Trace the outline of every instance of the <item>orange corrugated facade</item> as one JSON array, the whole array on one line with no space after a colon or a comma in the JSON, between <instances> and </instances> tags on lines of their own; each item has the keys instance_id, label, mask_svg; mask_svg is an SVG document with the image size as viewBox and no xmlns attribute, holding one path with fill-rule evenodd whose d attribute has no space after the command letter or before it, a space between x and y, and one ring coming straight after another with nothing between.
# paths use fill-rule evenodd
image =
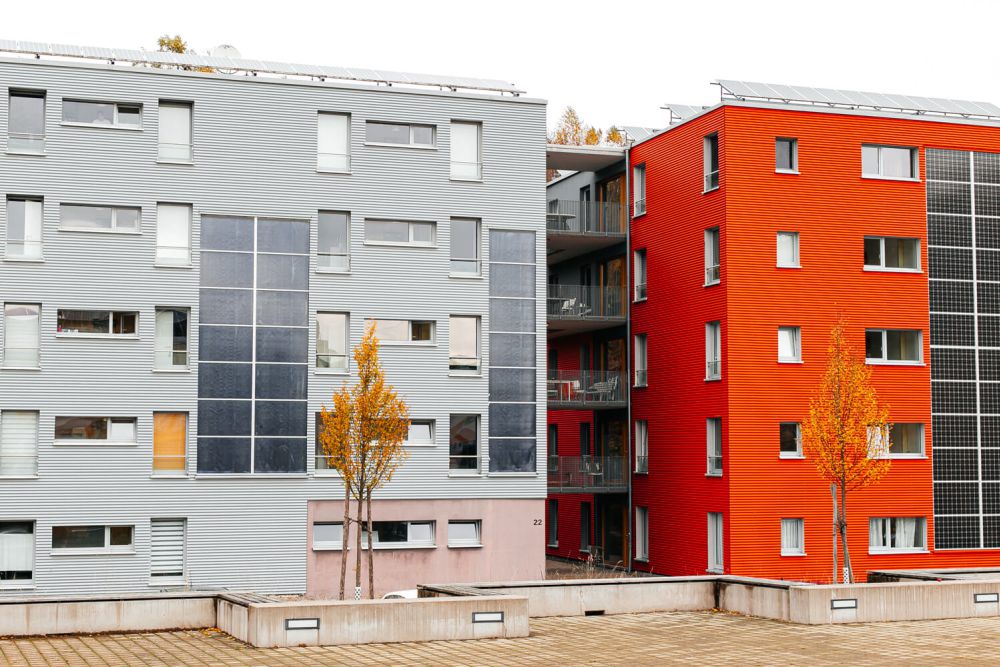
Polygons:
<instances>
[{"instance_id":1,"label":"orange corrugated facade","mask_svg":"<svg viewBox=\"0 0 1000 667\"><path fill-rule=\"evenodd\" d=\"M632 332L649 336L649 387L632 391L632 418L649 422L649 474L633 479L633 507L648 507L650 559L635 567L666 574L703 574L707 565L707 512L724 513L724 570L735 574L829 582L832 572L831 497L809 460L779 459L779 423L802 421L824 366L830 328L840 312L848 317L852 342L863 351L865 328L920 329L923 333L923 366L874 366L874 382L881 398L891 406L891 421L925 423L926 459L894 460L890 474L875 487L848 496L849 545L856 576L860 579L871 569L1000 566L1000 551L934 551L926 196L923 176L925 148L1000 152L1000 128L951 122L758 106L724 105L632 148L630 163L647 165L647 214L632 220L631 247L647 249L648 300L632 308ZM869 555L868 518L888 516L926 516L928 553ZM921 238L922 273L892 273L863 271L863 237L867 235ZM862 143L919 147L920 183L861 178ZM721 478L706 477L705 418L722 417L724 470ZM702 137L713 132L720 134L720 189L703 194ZM722 381L705 382L705 323L722 322ZM703 232L714 225L720 227L721 284L705 288ZM806 556L780 556L780 518L804 518ZM777 327L801 326L802 364L777 363ZM776 268L776 232L799 232L801 269ZM775 137L797 138L799 175L775 173Z\"/></svg>"}]
</instances>

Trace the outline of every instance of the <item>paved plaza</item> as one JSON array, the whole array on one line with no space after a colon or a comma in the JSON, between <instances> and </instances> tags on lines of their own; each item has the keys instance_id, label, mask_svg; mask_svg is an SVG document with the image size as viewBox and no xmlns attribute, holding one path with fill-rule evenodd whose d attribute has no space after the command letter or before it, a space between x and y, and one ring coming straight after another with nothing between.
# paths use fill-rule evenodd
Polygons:
<instances>
[{"instance_id":1,"label":"paved plaza","mask_svg":"<svg viewBox=\"0 0 1000 667\"><path fill-rule=\"evenodd\" d=\"M0 664L13 667L52 665L164 666L169 665L226 667L230 666L427 665L624 665L715 664L756 665L794 664L901 665L996 665L1000 660L1000 618L992 618L833 626L801 626L720 613L703 612L689 613L675 612L612 616L532 619L529 638L370 645L361 646L266 649L252 648L216 630L0 640Z\"/></svg>"}]
</instances>

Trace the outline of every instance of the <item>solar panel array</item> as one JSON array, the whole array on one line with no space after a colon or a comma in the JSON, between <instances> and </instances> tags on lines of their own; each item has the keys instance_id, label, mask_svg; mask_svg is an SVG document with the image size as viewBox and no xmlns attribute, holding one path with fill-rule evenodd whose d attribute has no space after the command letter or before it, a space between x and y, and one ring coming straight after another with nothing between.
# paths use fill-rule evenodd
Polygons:
<instances>
[{"instance_id":1,"label":"solar panel array","mask_svg":"<svg viewBox=\"0 0 1000 667\"><path fill-rule=\"evenodd\" d=\"M623 126L621 129L627 136L630 139L637 142L646 140L655 134L661 131L660 129L634 126Z\"/></svg>"},{"instance_id":2,"label":"solar panel array","mask_svg":"<svg viewBox=\"0 0 1000 667\"><path fill-rule=\"evenodd\" d=\"M924 114L995 120L1000 120L1000 107L991 103L948 99L819 88L727 80L718 80L717 84L721 89L723 99L752 100L791 103L800 103L838 108L856 108L908 113L920 115Z\"/></svg>"},{"instance_id":3,"label":"solar panel array","mask_svg":"<svg viewBox=\"0 0 1000 667\"><path fill-rule=\"evenodd\" d=\"M524 92L512 84L499 80L384 71L368 69L290 63L218 56L205 56L192 53L153 52L142 50L80 46L0 39L0 52L98 60L114 63L125 62L150 65L197 68L210 68L223 72L243 72L307 77L320 80L333 79L390 85L394 84L437 87L450 90L480 90L518 95Z\"/></svg>"}]
</instances>

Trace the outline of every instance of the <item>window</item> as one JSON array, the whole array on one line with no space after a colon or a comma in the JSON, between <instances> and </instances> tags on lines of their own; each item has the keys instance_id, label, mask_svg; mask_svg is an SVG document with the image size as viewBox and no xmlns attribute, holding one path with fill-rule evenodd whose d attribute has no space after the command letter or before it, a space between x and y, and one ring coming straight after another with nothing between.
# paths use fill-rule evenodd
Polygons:
<instances>
[{"instance_id":1,"label":"window","mask_svg":"<svg viewBox=\"0 0 1000 667\"><path fill-rule=\"evenodd\" d=\"M918 178L918 153L917 148L870 145L862 145L862 175L870 177L913 180Z\"/></svg>"},{"instance_id":2,"label":"window","mask_svg":"<svg viewBox=\"0 0 1000 667\"><path fill-rule=\"evenodd\" d=\"M799 255L799 232L777 232L777 266L787 268L800 268Z\"/></svg>"},{"instance_id":3,"label":"window","mask_svg":"<svg viewBox=\"0 0 1000 667\"><path fill-rule=\"evenodd\" d=\"M315 522L313 525L313 550L341 550L343 547L343 526L342 522Z\"/></svg>"},{"instance_id":4,"label":"window","mask_svg":"<svg viewBox=\"0 0 1000 667\"><path fill-rule=\"evenodd\" d=\"M191 264L191 242L190 237L192 210L191 205L157 203L156 253L155 263L162 265L187 266Z\"/></svg>"},{"instance_id":5,"label":"window","mask_svg":"<svg viewBox=\"0 0 1000 667\"><path fill-rule=\"evenodd\" d=\"M648 422L645 420L636 420L635 425L635 473L648 474Z\"/></svg>"},{"instance_id":6,"label":"window","mask_svg":"<svg viewBox=\"0 0 1000 667\"><path fill-rule=\"evenodd\" d=\"M0 412L0 476L31 477L37 474L38 442L38 428L39 412L4 410Z\"/></svg>"},{"instance_id":7,"label":"window","mask_svg":"<svg viewBox=\"0 0 1000 667\"><path fill-rule=\"evenodd\" d=\"M800 327L794 326L782 326L778 328L778 361L784 363L796 363L801 362L800 333Z\"/></svg>"},{"instance_id":8,"label":"window","mask_svg":"<svg viewBox=\"0 0 1000 667\"><path fill-rule=\"evenodd\" d=\"M648 508L644 507L636 507L635 526L635 559L645 561L649 559L649 545Z\"/></svg>"},{"instance_id":9,"label":"window","mask_svg":"<svg viewBox=\"0 0 1000 667\"><path fill-rule=\"evenodd\" d=\"M634 209L634 215L637 217L646 213L646 164L638 165L633 168L633 187Z\"/></svg>"},{"instance_id":10,"label":"window","mask_svg":"<svg viewBox=\"0 0 1000 667\"><path fill-rule=\"evenodd\" d=\"M435 546L435 526L433 521L373 521L372 542L374 549L414 548ZM367 549L368 537L367 528L365 524L362 528L362 547Z\"/></svg>"},{"instance_id":11,"label":"window","mask_svg":"<svg viewBox=\"0 0 1000 667\"><path fill-rule=\"evenodd\" d=\"M78 443L109 444L136 444L136 418L84 417L64 417L56 416L55 422L54 440Z\"/></svg>"},{"instance_id":12,"label":"window","mask_svg":"<svg viewBox=\"0 0 1000 667\"><path fill-rule=\"evenodd\" d=\"M40 260L42 257L42 235L43 223L42 219L43 203L41 199L30 199L10 197L7 200L7 221L5 259Z\"/></svg>"},{"instance_id":13,"label":"window","mask_svg":"<svg viewBox=\"0 0 1000 667\"><path fill-rule=\"evenodd\" d=\"M180 412L155 412L153 416L153 474L158 475L184 475L186 471L186 454L188 414Z\"/></svg>"},{"instance_id":14,"label":"window","mask_svg":"<svg viewBox=\"0 0 1000 667\"><path fill-rule=\"evenodd\" d=\"M434 445L434 420L411 420L409 425L408 434L404 444L411 445Z\"/></svg>"},{"instance_id":15,"label":"window","mask_svg":"<svg viewBox=\"0 0 1000 667\"><path fill-rule=\"evenodd\" d=\"M424 343L434 343L435 321L401 320L377 319L379 320L367 320L367 322L374 322L376 326L376 334L381 343L407 343L411 342Z\"/></svg>"},{"instance_id":16,"label":"window","mask_svg":"<svg viewBox=\"0 0 1000 667\"><path fill-rule=\"evenodd\" d=\"M351 171L350 140L350 115L344 114L319 112L318 117L317 140L317 171L347 173Z\"/></svg>"},{"instance_id":17,"label":"window","mask_svg":"<svg viewBox=\"0 0 1000 667\"><path fill-rule=\"evenodd\" d=\"M157 308L155 312L155 335L154 368L158 370L178 370L187 368L188 360L188 331L189 309L165 308Z\"/></svg>"},{"instance_id":18,"label":"window","mask_svg":"<svg viewBox=\"0 0 1000 667\"><path fill-rule=\"evenodd\" d=\"M920 240L912 238L870 237L864 237L864 269L869 270L900 271L920 271Z\"/></svg>"},{"instance_id":19,"label":"window","mask_svg":"<svg viewBox=\"0 0 1000 667\"><path fill-rule=\"evenodd\" d=\"M138 313L126 311L102 311L59 309L57 316L57 334L61 335L98 336L122 336L133 337L137 336L137 327Z\"/></svg>"},{"instance_id":20,"label":"window","mask_svg":"<svg viewBox=\"0 0 1000 667\"><path fill-rule=\"evenodd\" d=\"M4 305L3 334L3 368L38 368L40 361L39 357L40 331L40 316L41 306L37 304L16 304L8 303Z\"/></svg>"},{"instance_id":21,"label":"window","mask_svg":"<svg viewBox=\"0 0 1000 667\"><path fill-rule=\"evenodd\" d=\"M450 273L461 275L481 275L480 240L480 223L479 219L463 218L452 218L450 230Z\"/></svg>"},{"instance_id":22,"label":"window","mask_svg":"<svg viewBox=\"0 0 1000 667\"><path fill-rule=\"evenodd\" d=\"M461 473L479 473L479 452L478 448L479 434L479 415L453 414L450 419L449 468L452 472Z\"/></svg>"},{"instance_id":23,"label":"window","mask_svg":"<svg viewBox=\"0 0 1000 667\"><path fill-rule=\"evenodd\" d=\"M64 553L130 553L134 552L133 543L133 526L53 526L51 546L52 550Z\"/></svg>"},{"instance_id":24,"label":"window","mask_svg":"<svg viewBox=\"0 0 1000 667\"><path fill-rule=\"evenodd\" d=\"M435 143L435 127L430 125L404 124L369 121L366 125L366 142L373 144L384 144L423 147L433 147Z\"/></svg>"},{"instance_id":25,"label":"window","mask_svg":"<svg viewBox=\"0 0 1000 667\"><path fill-rule=\"evenodd\" d=\"M320 211L318 215L317 266L318 270L339 271L350 271L350 214L346 212Z\"/></svg>"},{"instance_id":26,"label":"window","mask_svg":"<svg viewBox=\"0 0 1000 667\"><path fill-rule=\"evenodd\" d=\"M365 220L365 241L369 243L396 245L434 246L436 242L436 225L432 222L416 222L385 220Z\"/></svg>"},{"instance_id":27,"label":"window","mask_svg":"<svg viewBox=\"0 0 1000 667\"><path fill-rule=\"evenodd\" d=\"M452 374L467 374L478 375L480 371L480 357L479 344L480 318L476 316L449 316L449 369Z\"/></svg>"},{"instance_id":28,"label":"window","mask_svg":"<svg viewBox=\"0 0 1000 667\"><path fill-rule=\"evenodd\" d=\"M481 535L481 522L477 520L450 520L448 523L448 547L475 547L482 546Z\"/></svg>"},{"instance_id":29,"label":"window","mask_svg":"<svg viewBox=\"0 0 1000 667\"><path fill-rule=\"evenodd\" d=\"M547 547L558 547L558 500L551 498L548 502L547 539Z\"/></svg>"},{"instance_id":30,"label":"window","mask_svg":"<svg viewBox=\"0 0 1000 667\"><path fill-rule=\"evenodd\" d=\"M192 115L193 107L191 103L159 101L159 109L158 160L168 162L189 162L193 161L192 148Z\"/></svg>"},{"instance_id":31,"label":"window","mask_svg":"<svg viewBox=\"0 0 1000 667\"><path fill-rule=\"evenodd\" d=\"M924 425L920 423L895 423L891 425L889 454L890 458L899 457L923 457L925 449L924 441Z\"/></svg>"},{"instance_id":32,"label":"window","mask_svg":"<svg viewBox=\"0 0 1000 667\"><path fill-rule=\"evenodd\" d=\"M634 280L634 301L644 301L647 297L647 267L646 263L647 253L647 249L639 249L634 252L633 264Z\"/></svg>"},{"instance_id":33,"label":"window","mask_svg":"<svg viewBox=\"0 0 1000 667\"><path fill-rule=\"evenodd\" d=\"M325 429L321 412L317 412L315 416L315 470L317 475L338 475L340 474L331 463L332 456L329 456L324 450L322 442L322 436Z\"/></svg>"},{"instance_id":34,"label":"window","mask_svg":"<svg viewBox=\"0 0 1000 667\"><path fill-rule=\"evenodd\" d=\"M797 422L784 422L779 424L779 456L782 458L802 458L801 425Z\"/></svg>"},{"instance_id":35,"label":"window","mask_svg":"<svg viewBox=\"0 0 1000 667\"><path fill-rule=\"evenodd\" d=\"M9 96L8 135L7 152L43 154L45 150L45 106L46 96L44 91L17 91L11 90Z\"/></svg>"},{"instance_id":36,"label":"window","mask_svg":"<svg viewBox=\"0 0 1000 667\"><path fill-rule=\"evenodd\" d=\"M457 180L482 180L481 136L482 128L481 123L452 121L451 126L451 178ZM430 140L433 142L433 132Z\"/></svg>"},{"instance_id":37,"label":"window","mask_svg":"<svg viewBox=\"0 0 1000 667\"><path fill-rule=\"evenodd\" d=\"M647 334L636 334L634 337L634 345L635 349L634 356L635 374L634 383L636 387L643 387L647 386Z\"/></svg>"},{"instance_id":38,"label":"window","mask_svg":"<svg viewBox=\"0 0 1000 667\"><path fill-rule=\"evenodd\" d=\"M903 551L924 551L926 547L926 519L922 517L891 517L889 518L870 518L870 536L869 549L870 553L894 552Z\"/></svg>"},{"instance_id":39,"label":"window","mask_svg":"<svg viewBox=\"0 0 1000 667\"><path fill-rule=\"evenodd\" d=\"M793 138L779 138L775 139L776 169L777 172L790 173L798 173L798 150L797 139Z\"/></svg>"},{"instance_id":40,"label":"window","mask_svg":"<svg viewBox=\"0 0 1000 667\"><path fill-rule=\"evenodd\" d=\"M140 216L140 209L133 207L118 207L62 204L60 208L60 229L83 231L106 231L135 233L139 232Z\"/></svg>"},{"instance_id":41,"label":"window","mask_svg":"<svg viewBox=\"0 0 1000 667\"><path fill-rule=\"evenodd\" d=\"M33 577L34 551L34 524L29 522L1 521L0 526L0 588L31 584Z\"/></svg>"},{"instance_id":42,"label":"window","mask_svg":"<svg viewBox=\"0 0 1000 667\"><path fill-rule=\"evenodd\" d=\"M719 187L719 155L718 134L712 134L704 138L703 143L704 183L704 192L715 190Z\"/></svg>"},{"instance_id":43,"label":"window","mask_svg":"<svg viewBox=\"0 0 1000 667\"><path fill-rule=\"evenodd\" d=\"M347 313L339 313L317 312L316 317L316 368L344 372L348 371L349 347L348 343L349 331L348 327L349 318Z\"/></svg>"},{"instance_id":44,"label":"window","mask_svg":"<svg viewBox=\"0 0 1000 667\"><path fill-rule=\"evenodd\" d=\"M722 422L721 418L707 418L706 423L707 465L707 475L714 476L721 476L723 472L722 443Z\"/></svg>"},{"instance_id":45,"label":"window","mask_svg":"<svg viewBox=\"0 0 1000 667\"><path fill-rule=\"evenodd\" d=\"M588 502L581 502L580 517L580 543L579 550L583 552L589 552L591 549L591 504Z\"/></svg>"},{"instance_id":46,"label":"window","mask_svg":"<svg viewBox=\"0 0 1000 667\"><path fill-rule=\"evenodd\" d=\"M151 583L172 583L171 580L183 580L185 568L186 519L152 519L150 523L150 573Z\"/></svg>"},{"instance_id":47,"label":"window","mask_svg":"<svg viewBox=\"0 0 1000 667\"><path fill-rule=\"evenodd\" d=\"M922 359L922 332L918 330L896 330L869 329L865 331L866 363L894 363L907 364L920 363Z\"/></svg>"},{"instance_id":48,"label":"window","mask_svg":"<svg viewBox=\"0 0 1000 667\"><path fill-rule=\"evenodd\" d=\"M783 518L781 521L781 556L805 556L804 539L804 519L800 518Z\"/></svg>"},{"instance_id":49,"label":"window","mask_svg":"<svg viewBox=\"0 0 1000 667\"><path fill-rule=\"evenodd\" d=\"M723 542L724 538L723 525L723 517L722 513L710 512L708 515L708 566L707 568L709 572L720 573L724 571L724 559Z\"/></svg>"},{"instance_id":50,"label":"window","mask_svg":"<svg viewBox=\"0 0 1000 667\"><path fill-rule=\"evenodd\" d=\"M63 99L62 104L62 119L64 123L91 125L133 129L141 129L141 104L82 101Z\"/></svg>"},{"instance_id":51,"label":"window","mask_svg":"<svg viewBox=\"0 0 1000 667\"><path fill-rule=\"evenodd\" d=\"M706 380L717 380L721 378L721 323L717 321L707 323L705 329L706 341L705 345L706 353Z\"/></svg>"},{"instance_id":52,"label":"window","mask_svg":"<svg viewBox=\"0 0 1000 667\"><path fill-rule=\"evenodd\" d=\"M720 245L719 228L716 227L705 230L704 234L705 256L705 286L719 284L721 275L720 268Z\"/></svg>"}]
</instances>

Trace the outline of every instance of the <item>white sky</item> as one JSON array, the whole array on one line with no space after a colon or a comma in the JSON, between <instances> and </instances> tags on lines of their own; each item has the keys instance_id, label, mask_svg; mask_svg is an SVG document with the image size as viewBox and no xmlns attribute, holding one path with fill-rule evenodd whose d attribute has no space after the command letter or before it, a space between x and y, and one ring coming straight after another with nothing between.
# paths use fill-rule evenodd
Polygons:
<instances>
[{"instance_id":1,"label":"white sky","mask_svg":"<svg viewBox=\"0 0 1000 667\"><path fill-rule=\"evenodd\" d=\"M722 78L1000 102L998 30L1000 3L995 0L696 0L676 1L506 0L502 2L434 0L346 0L263 2L256 0L230 2L175 0L108 6L74 0L3 2L1 38L129 48L153 48L160 33L180 34L199 54L222 42L236 46L244 57L329 65L339 65L504 79L549 102L549 127L554 126L566 105L574 105L585 122L604 128L610 124L664 127L668 113L659 108L664 102L710 104L718 100L718 89L709 82Z\"/></svg>"}]
</instances>

